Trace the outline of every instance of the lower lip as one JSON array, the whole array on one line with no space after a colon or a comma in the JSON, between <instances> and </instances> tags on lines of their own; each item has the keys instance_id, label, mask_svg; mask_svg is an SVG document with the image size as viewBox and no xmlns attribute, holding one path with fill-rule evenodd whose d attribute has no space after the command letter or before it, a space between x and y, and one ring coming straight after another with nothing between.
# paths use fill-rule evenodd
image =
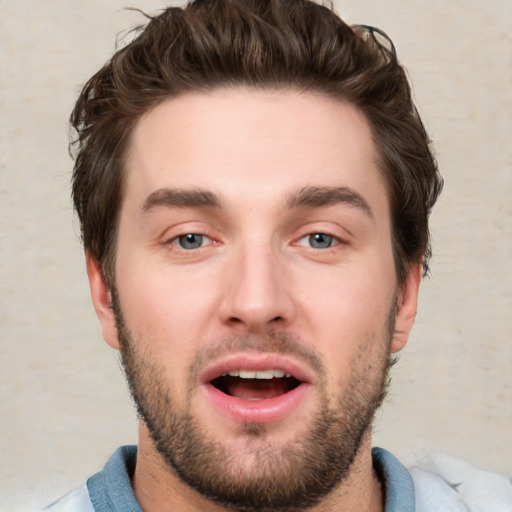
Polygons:
<instances>
[{"instance_id":1,"label":"lower lip","mask_svg":"<svg viewBox=\"0 0 512 512\"><path fill-rule=\"evenodd\" d=\"M210 384L204 384L203 389L208 398L217 410L232 420L241 423L271 423L281 421L290 416L299 406L304 399L311 385L302 382L298 387L282 395L270 399L254 400L250 400L242 399L225 394Z\"/></svg>"}]
</instances>

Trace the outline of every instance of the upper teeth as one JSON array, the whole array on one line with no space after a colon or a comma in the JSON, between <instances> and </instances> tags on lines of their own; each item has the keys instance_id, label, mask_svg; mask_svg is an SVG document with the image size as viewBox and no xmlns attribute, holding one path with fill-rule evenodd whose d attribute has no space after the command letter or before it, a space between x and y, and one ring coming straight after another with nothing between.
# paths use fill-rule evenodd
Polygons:
<instances>
[{"instance_id":1,"label":"upper teeth","mask_svg":"<svg viewBox=\"0 0 512 512\"><path fill-rule=\"evenodd\" d=\"M271 369L256 371L246 370L232 370L222 375L227 376L237 377L245 379L267 379L287 377L291 377L291 374L285 372L281 370Z\"/></svg>"}]
</instances>

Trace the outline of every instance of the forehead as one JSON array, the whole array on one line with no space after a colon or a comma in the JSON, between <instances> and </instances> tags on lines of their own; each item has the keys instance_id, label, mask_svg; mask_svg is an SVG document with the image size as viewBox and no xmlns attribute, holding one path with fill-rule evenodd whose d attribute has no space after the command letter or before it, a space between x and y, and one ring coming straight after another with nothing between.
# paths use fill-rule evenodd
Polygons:
<instances>
[{"instance_id":1,"label":"forehead","mask_svg":"<svg viewBox=\"0 0 512 512\"><path fill-rule=\"evenodd\" d=\"M348 103L318 94L289 91L268 91L240 89L222 89L207 93L190 93L165 101L144 115L136 125L132 134L129 147L125 201L141 204L148 195L161 188L189 188L193 186L211 190L220 197L243 197L247 194L257 194L262 198L292 193L303 186L347 186L381 200L385 193L383 181L377 166L377 154L368 123L360 111Z\"/></svg>"}]
</instances>

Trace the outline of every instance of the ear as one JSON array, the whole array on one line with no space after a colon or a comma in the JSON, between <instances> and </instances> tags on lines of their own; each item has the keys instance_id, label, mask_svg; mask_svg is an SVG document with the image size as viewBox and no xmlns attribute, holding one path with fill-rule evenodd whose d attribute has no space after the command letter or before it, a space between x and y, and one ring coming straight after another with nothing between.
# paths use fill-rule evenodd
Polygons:
<instances>
[{"instance_id":1,"label":"ear","mask_svg":"<svg viewBox=\"0 0 512 512\"><path fill-rule=\"evenodd\" d=\"M106 342L113 348L119 350L120 346L119 341L114 312L111 302L111 292L105 281L100 268L100 265L96 257L91 254L90 251L86 251L86 264L92 299L96 312L102 327L102 334Z\"/></svg>"},{"instance_id":2,"label":"ear","mask_svg":"<svg viewBox=\"0 0 512 512\"><path fill-rule=\"evenodd\" d=\"M401 287L397 299L394 331L391 346L391 351L395 353L403 349L406 344L415 319L417 308L418 294L422 273L422 263L416 263L410 266L405 281Z\"/></svg>"}]
</instances>

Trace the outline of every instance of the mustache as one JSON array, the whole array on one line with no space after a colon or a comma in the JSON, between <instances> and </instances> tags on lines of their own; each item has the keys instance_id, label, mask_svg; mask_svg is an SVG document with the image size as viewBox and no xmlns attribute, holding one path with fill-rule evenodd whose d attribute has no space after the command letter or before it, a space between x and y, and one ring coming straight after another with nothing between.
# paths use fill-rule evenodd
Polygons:
<instances>
[{"instance_id":1,"label":"mustache","mask_svg":"<svg viewBox=\"0 0 512 512\"><path fill-rule=\"evenodd\" d=\"M297 359L307 364L313 368L318 375L325 375L325 369L320 356L314 348L305 346L300 341L298 337L287 333L276 331L263 335L238 335L234 334L224 337L200 350L196 355L190 366L189 374L191 381L196 380L204 366L214 360L229 356L235 353L244 352L270 353L288 355L292 355Z\"/></svg>"}]
</instances>

